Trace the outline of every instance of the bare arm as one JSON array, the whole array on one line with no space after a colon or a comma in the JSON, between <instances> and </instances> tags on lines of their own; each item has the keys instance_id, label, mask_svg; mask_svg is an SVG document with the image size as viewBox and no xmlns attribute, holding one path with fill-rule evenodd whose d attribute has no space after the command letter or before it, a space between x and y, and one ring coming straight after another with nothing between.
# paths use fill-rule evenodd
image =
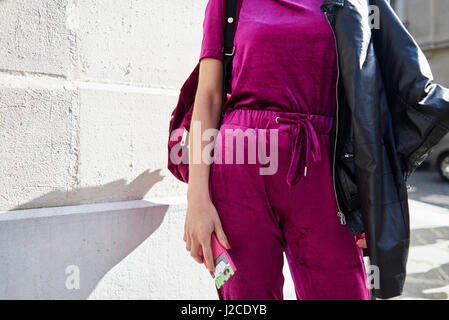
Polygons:
<instances>
[{"instance_id":1,"label":"bare arm","mask_svg":"<svg viewBox=\"0 0 449 320\"><path fill-rule=\"evenodd\" d=\"M222 228L218 214L209 196L209 181L210 165L202 161L198 162L194 155L196 153L201 155L203 148L211 141L202 141L200 144L198 138L194 139L193 128L195 122L201 122L201 135L205 130L213 128L218 128L222 105L222 79L223 73L222 62L216 59L208 58L203 58L200 63L199 81L193 110L191 132L189 139L189 180L187 196L188 204L185 226L184 239L186 243L186 249L190 251L192 256L197 262L202 263L202 259L200 255L200 248L201 248L211 274L214 270L213 258L211 248L211 235L214 231L221 244L225 247L230 247Z\"/></svg>"},{"instance_id":2,"label":"bare arm","mask_svg":"<svg viewBox=\"0 0 449 320\"><path fill-rule=\"evenodd\" d=\"M192 118L192 124L197 121L201 121L201 133L210 128L217 128L221 111L222 89L222 63L216 59L205 58L200 63L199 81L195 101ZM202 163L194 163L193 156L195 152L201 152L204 147L208 142L203 140L202 145L195 144L193 140L193 134L190 134L189 141L190 148L189 153L189 175L188 198L209 200L208 188L209 178L209 165Z\"/></svg>"}]
</instances>

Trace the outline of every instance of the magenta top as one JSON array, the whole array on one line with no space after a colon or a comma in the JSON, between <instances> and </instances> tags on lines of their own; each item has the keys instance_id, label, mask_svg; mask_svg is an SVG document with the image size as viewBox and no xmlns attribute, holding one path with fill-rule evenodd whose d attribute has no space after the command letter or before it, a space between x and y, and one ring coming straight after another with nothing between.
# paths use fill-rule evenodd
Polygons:
<instances>
[{"instance_id":1,"label":"magenta top","mask_svg":"<svg viewBox=\"0 0 449 320\"><path fill-rule=\"evenodd\" d=\"M323 0L243 0L237 29L234 42L236 49L233 65L232 83L231 88L232 93L224 107L225 112L233 108L249 107L256 109L297 112L334 116L336 101L336 90L337 70L335 41L332 30L320 8ZM206 8L203 26L203 38L200 59L207 57L222 60L222 48L224 40L224 15L223 0L209 0Z\"/></svg>"}]
</instances>

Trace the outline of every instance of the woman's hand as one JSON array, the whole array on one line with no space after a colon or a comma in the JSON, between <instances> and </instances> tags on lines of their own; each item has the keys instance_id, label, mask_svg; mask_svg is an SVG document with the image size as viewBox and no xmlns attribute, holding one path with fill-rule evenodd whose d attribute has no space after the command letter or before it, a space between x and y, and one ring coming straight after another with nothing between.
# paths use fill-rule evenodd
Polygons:
<instances>
[{"instance_id":1,"label":"woman's hand","mask_svg":"<svg viewBox=\"0 0 449 320\"><path fill-rule=\"evenodd\" d=\"M361 233L356 236L356 243L359 248L366 249L367 247L366 239L365 237L365 233Z\"/></svg>"},{"instance_id":2,"label":"woman's hand","mask_svg":"<svg viewBox=\"0 0 449 320\"><path fill-rule=\"evenodd\" d=\"M365 249L367 248L366 239L361 239L357 241L357 246L360 248L365 248Z\"/></svg>"},{"instance_id":3,"label":"woman's hand","mask_svg":"<svg viewBox=\"0 0 449 320\"><path fill-rule=\"evenodd\" d=\"M224 232L216 209L209 198L192 197L189 198L184 230L184 240L186 243L186 248L194 259L199 263L203 263L202 256L206 260L207 266L212 275L214 272L214 261L211 246L211 238L212 232L214 232L221 245L230 250L230 245Z\"/></svg>"}]
</instances>

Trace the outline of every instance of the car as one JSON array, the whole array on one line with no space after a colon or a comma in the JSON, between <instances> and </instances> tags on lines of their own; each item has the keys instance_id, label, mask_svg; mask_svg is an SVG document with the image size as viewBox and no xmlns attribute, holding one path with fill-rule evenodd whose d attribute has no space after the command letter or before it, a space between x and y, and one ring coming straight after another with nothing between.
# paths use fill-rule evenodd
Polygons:
<instances>
[{"instance_id":1,"label":"car","mask_svg":"<svg viewBox=\"0 0 449 320\"><path fill-rule=\"evenodd\" d=\"M449 182L449 133L443 137L441 141L431 149L427 158L425 161L429 166L430 170L438 170L440 175L442 179Z\"/></svg>"}]
</instances>

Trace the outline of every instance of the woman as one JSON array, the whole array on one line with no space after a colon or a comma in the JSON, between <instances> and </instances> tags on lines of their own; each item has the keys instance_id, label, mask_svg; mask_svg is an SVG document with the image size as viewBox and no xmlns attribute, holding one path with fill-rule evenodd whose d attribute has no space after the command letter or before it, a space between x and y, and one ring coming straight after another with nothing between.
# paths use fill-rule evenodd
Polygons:
<instances>
[{"instance_id":1,"label":"woman","mask_svg":"<svg viewBox=\"0 0 449 320\"><path fill-rule=\"evenodd\" d=\"M224 115L220 132L224 138L224 129L259 129L278 130L278 171L272 175L261 175L259 170L262 164L216 164L190 164L185 239L193 257L201 264L200 247L212 273L213 269L210 247L211 232L215 232L222 245L227 247L238 271L218 292L221 299L282 299L283 275L283 252L286 252L298 299L368 299L362 249L356 245L354 238L339 216L333 187L329 153L330 143L329 137L336 108L337 61L334 35L320 7L322 0L245 0L242 5L234 43L236 49L233 63L232 94L221 110L222 58L224 17L222 0L209 0L204 21L204 32L200 61L200 78L192 120L201 121L202 130L217 128L222 110ZM191 150L199 147L191 137ZM238 130L234 140L239 138Z\"/></svg>"},{"instance_id":2,"label":"woman","mask_svg":"<svg viewBox=\"0 0 449 320\"><path fill-rule=\"evenodd\" d=\"M389 298L401 294L404 283L409 241L409 225L407 195L405 182L431 149L449 130L449 90L435 83L425 56L393 11L386 0L244 0L241 8L235 43L231 95L221 110L221 95L223 19L221 0L209 0L204 23L204 34L200 59L200 78L192 120L200 121L203 129L216 128L222 111L224 115L216 145L225 151L215 153L212 165L190 163L188 202L184 239L192 256L200 263L202 254L211 267L210 234L215 232L223 246L227 246L238 271L218 292L220 299L282 299L282 252L286 252L298 299L368 299L368 293L361 249L367 247L371 263L379 269L373 292L376 297ZM256 141L278 152L276 173L269 175L259 174L266 166L263 156L254 164L221 164L233 146L226 142L226 132L230 128L233 134L231 142L239 143L245 137L247 152L251 154L251 142ZM372 9L380 20L380 29L372 28L370 13ZM190 138L191 151L204 148L207 142L197 143ZM352 235L366 230L366 239L355 243ZM263 130L276 131L278 140L264 139L271 135Z\"/></svg>"}]
</instances>

